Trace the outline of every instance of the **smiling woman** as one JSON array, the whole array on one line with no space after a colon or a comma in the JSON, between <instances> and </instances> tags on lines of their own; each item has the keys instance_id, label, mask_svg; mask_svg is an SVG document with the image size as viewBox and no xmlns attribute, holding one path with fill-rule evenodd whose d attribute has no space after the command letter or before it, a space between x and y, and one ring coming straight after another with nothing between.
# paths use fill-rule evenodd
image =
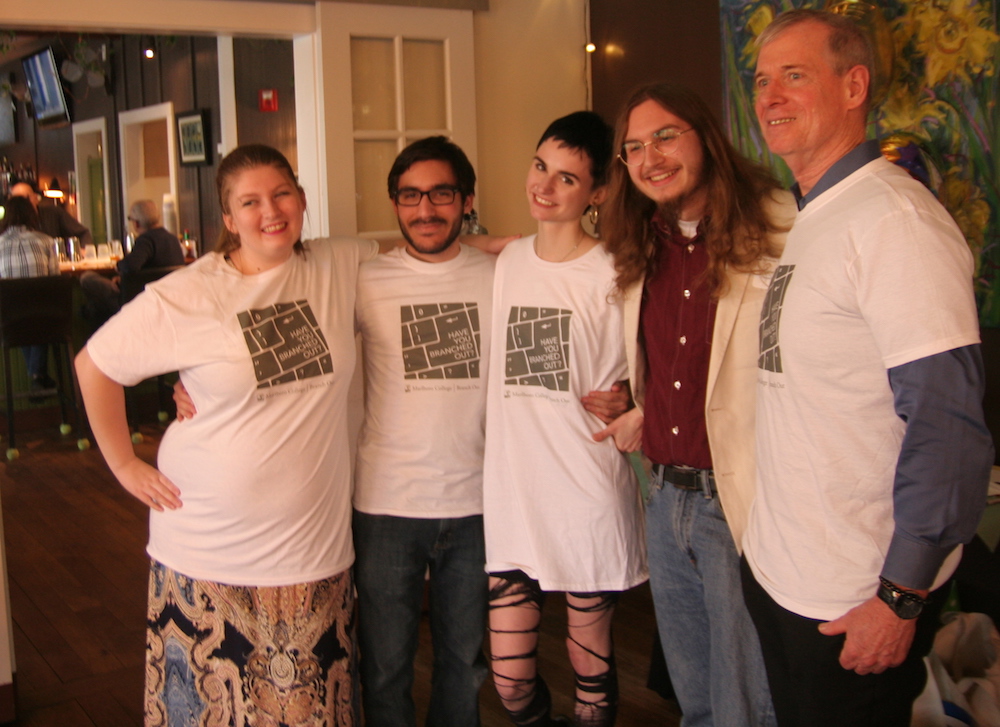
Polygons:
<instances>
[{"instance_id":1,"label":"smiling woman","mask_svg":"<svg viewBox=\"0 0 1000 727\"><path fill-rule=\"evenodd\" d=\"M492 340L506 345L495 345L491 355L483 490L487 567L490 577L490 647L496 689L514 725L550 725L551 693L537 671L538 630L546 591L566 591L569 657L576 675L575 724L610 726L616 721L618 688L610 623L621 592L647 579L638 487L625 451L637 448L635 415L624 414L610 427L584 409L580 397L594 390L608 390L626 376L621 299L612 297L615 273L611 255L582 228L581 217L604 200L607 168L611 158L611 130L597 114L579 111L552 123L542 136L529 168L525 188L531 214L538 223L538 234L510 243L498 259L495 274Z\"/></svg>"},{"instance_id":2,"label":"smiling woman","mask_svg":"<svg viewBox=\"0 0 1000 727\"><path fill-rule=\"evenodd\" d=\"M152 285L93 336L76 361L93 431L111 470L124 488L150 508L150 558L145 709L148 723L190 723L210 712L242 724L251 713L276 724L354 724L352 545L350 527L350 471L346 400L355 362L353 323L358 266L377 253L377 244L362 239L300 241L306 200L285 157L267 146L238 147L220 163L217 184L226 227L217 250ZM156 470L134 456L125 419L122 386L176 369L198 412L194 417L172 423L163 437Z\"/></svg>"},{"instance_id":3,"label":"smiling woman","mask_svg":"<svg viewBox=\"0 0 1000 727\"><path fill-rule=\"evenodd\" d=\"M300 243L305 207L304 191L283 171L271 166L259 166L236 173L223 190L223 218L227 232L239 241L239 246L228 251L228 259L244 274L260 273L285 262Z\"/></svg>"}]
</instances>

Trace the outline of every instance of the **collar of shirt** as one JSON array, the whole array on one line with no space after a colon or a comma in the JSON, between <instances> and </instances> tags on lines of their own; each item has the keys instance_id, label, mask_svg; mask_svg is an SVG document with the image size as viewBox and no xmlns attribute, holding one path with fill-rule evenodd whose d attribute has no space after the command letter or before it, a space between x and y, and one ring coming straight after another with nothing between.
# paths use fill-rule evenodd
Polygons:
<instances>
[{"instance_id":1,"label":"collar of shirt","mask_svg":"<svg viewBox=\"0 0 1000 727\"><path fill-rule=\"evenodd\" d=\"M697 223L697 233L692 237L686 237L678 227L669 223L663 219L659 212L653 215L652 222L653 230L660 240L669 241L678 245L685 246L692 243L697 244L703 242L704 219Z\"/></svg>"},{"instance_id":2,"label":"collar of shirt","mask_svg":"<svg viewBox=\"0 0 1000 727\"><path fill-rule=\"evenodd\" d=\"M842 157L827 170L808 194L802 196L797 182L791 188L800 211L809 203L857 170L881 156L880 142L876 139L863 142Z\"/></svg>"}]
</instances>

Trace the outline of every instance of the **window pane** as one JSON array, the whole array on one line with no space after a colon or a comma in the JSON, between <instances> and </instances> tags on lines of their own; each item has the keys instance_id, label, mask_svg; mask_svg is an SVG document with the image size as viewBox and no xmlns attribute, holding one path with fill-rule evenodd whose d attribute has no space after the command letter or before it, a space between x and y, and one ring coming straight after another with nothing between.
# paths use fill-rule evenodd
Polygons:
<instances>
[{"instance_id":1,"label":"window pane","mask_svg":"<svg viewBox=\"0 0 1000 727\"><path fill-rule=\"evenodd\" d=\"M438 40L403 40L403 81L405 105L406 125L408 129L448 129L447 115L444 41Z\"/></svg>"},{"instance_id":2,"label":"window pane","mask_svg":"<svg viewBox=\"0 0 1000 727\"><path fill-rule=\"evenodd\" d=\"M354 130L393 130L397 129L394 48L394 41L390 38L355 38L351 37L351 64Z\"/></svg>"},{"instance_id":3,"label":"window pane","mask_svg":"<svg viewBox=\"0 0 1000 727\"><path fill-rule=\"evenodd\" d=\"M394 212L388 196L387 181L388 173L397 154L397 144L393 141L355 141L355 176L356 177L358 233L394 230L398 228Z\"/></svg>"}]
</instances>

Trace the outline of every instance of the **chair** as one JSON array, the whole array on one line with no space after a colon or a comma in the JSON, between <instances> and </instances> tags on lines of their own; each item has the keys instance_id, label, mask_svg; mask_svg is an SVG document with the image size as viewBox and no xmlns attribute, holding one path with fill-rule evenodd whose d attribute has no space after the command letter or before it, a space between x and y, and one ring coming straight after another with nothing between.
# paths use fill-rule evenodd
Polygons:
<instances>
[{"instance_id":1,"label":"chair","mask_svg":"<svg viewBox=\"0 0 1000 727\"><path fill-rule=\"evenodd\" d=\"M156 281L177 270L186 267L183 265L177 266L155 267L140 269L139 271L123 274L119 281L120 302L123 306L141 293L147 284ZM172 391L172 386L168 384L166 375L158 375L156 379L158 410L158 420L164 423L169 416L167 412L168 399ZM130 388L127 392L127 399L133 399L133 406L129 407L129 425L133 431L132 438L133 442L138 443L142 441L142 436L138 429L138 421L135 414L134 396L129 396Z\"/></svg>"},{"instance_id":2,"label":"chair","mask_svg":"<svg viewBox=\"0 0 1000 727\"><path fill-rule=\"evenodd\" d=\"M143 268L138 271L122 274L119 283L120 301L123 306L142 292L147 284L158 280L172 272L184 268L184 264L176 266L156 267Z\"/></svg>"},{"instance_id":3,"label":"chair","mask_svg":"<svg viewBox=\"0 0 1000 727\"><path fill-rule=\"evenodd\" d=\"M14 398L43 395L58 395L62 419L60 430L63 435L73 430L67 421L67 408L72 410L76 427L79 432L81 403L73 360L75 354L72 337L73 313L72 301L74 280L70 277L51 276L31 278L0 279L0 344L2 348L6 393L6 412L9 440L6 456L10 461L20 455L16 447L14 412ZM10 356L10 349L30 345L55 345L56 389L14 394ZM89 439L84 436L76 442L81 450L89 448Z\"/></svg>"}]
</instances>

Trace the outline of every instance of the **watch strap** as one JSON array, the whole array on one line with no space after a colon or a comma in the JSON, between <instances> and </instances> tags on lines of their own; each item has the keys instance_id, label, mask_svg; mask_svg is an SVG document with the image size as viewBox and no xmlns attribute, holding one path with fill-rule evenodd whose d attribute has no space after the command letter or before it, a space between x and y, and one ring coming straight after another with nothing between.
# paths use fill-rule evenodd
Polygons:
<instances>
[{"instance_id":1,"label":"watch strap","mask_svg":"<svg viewBox=\"0 0 1000 727\"><path fill-rule=\"evenodd\" d=\"M880 585L877 591L878 597L891 608L898 617L908 620L918 617L928 601L914 592L902 589L897 586L887 579L880 576Z\"/></svg>"}]
</instances>

